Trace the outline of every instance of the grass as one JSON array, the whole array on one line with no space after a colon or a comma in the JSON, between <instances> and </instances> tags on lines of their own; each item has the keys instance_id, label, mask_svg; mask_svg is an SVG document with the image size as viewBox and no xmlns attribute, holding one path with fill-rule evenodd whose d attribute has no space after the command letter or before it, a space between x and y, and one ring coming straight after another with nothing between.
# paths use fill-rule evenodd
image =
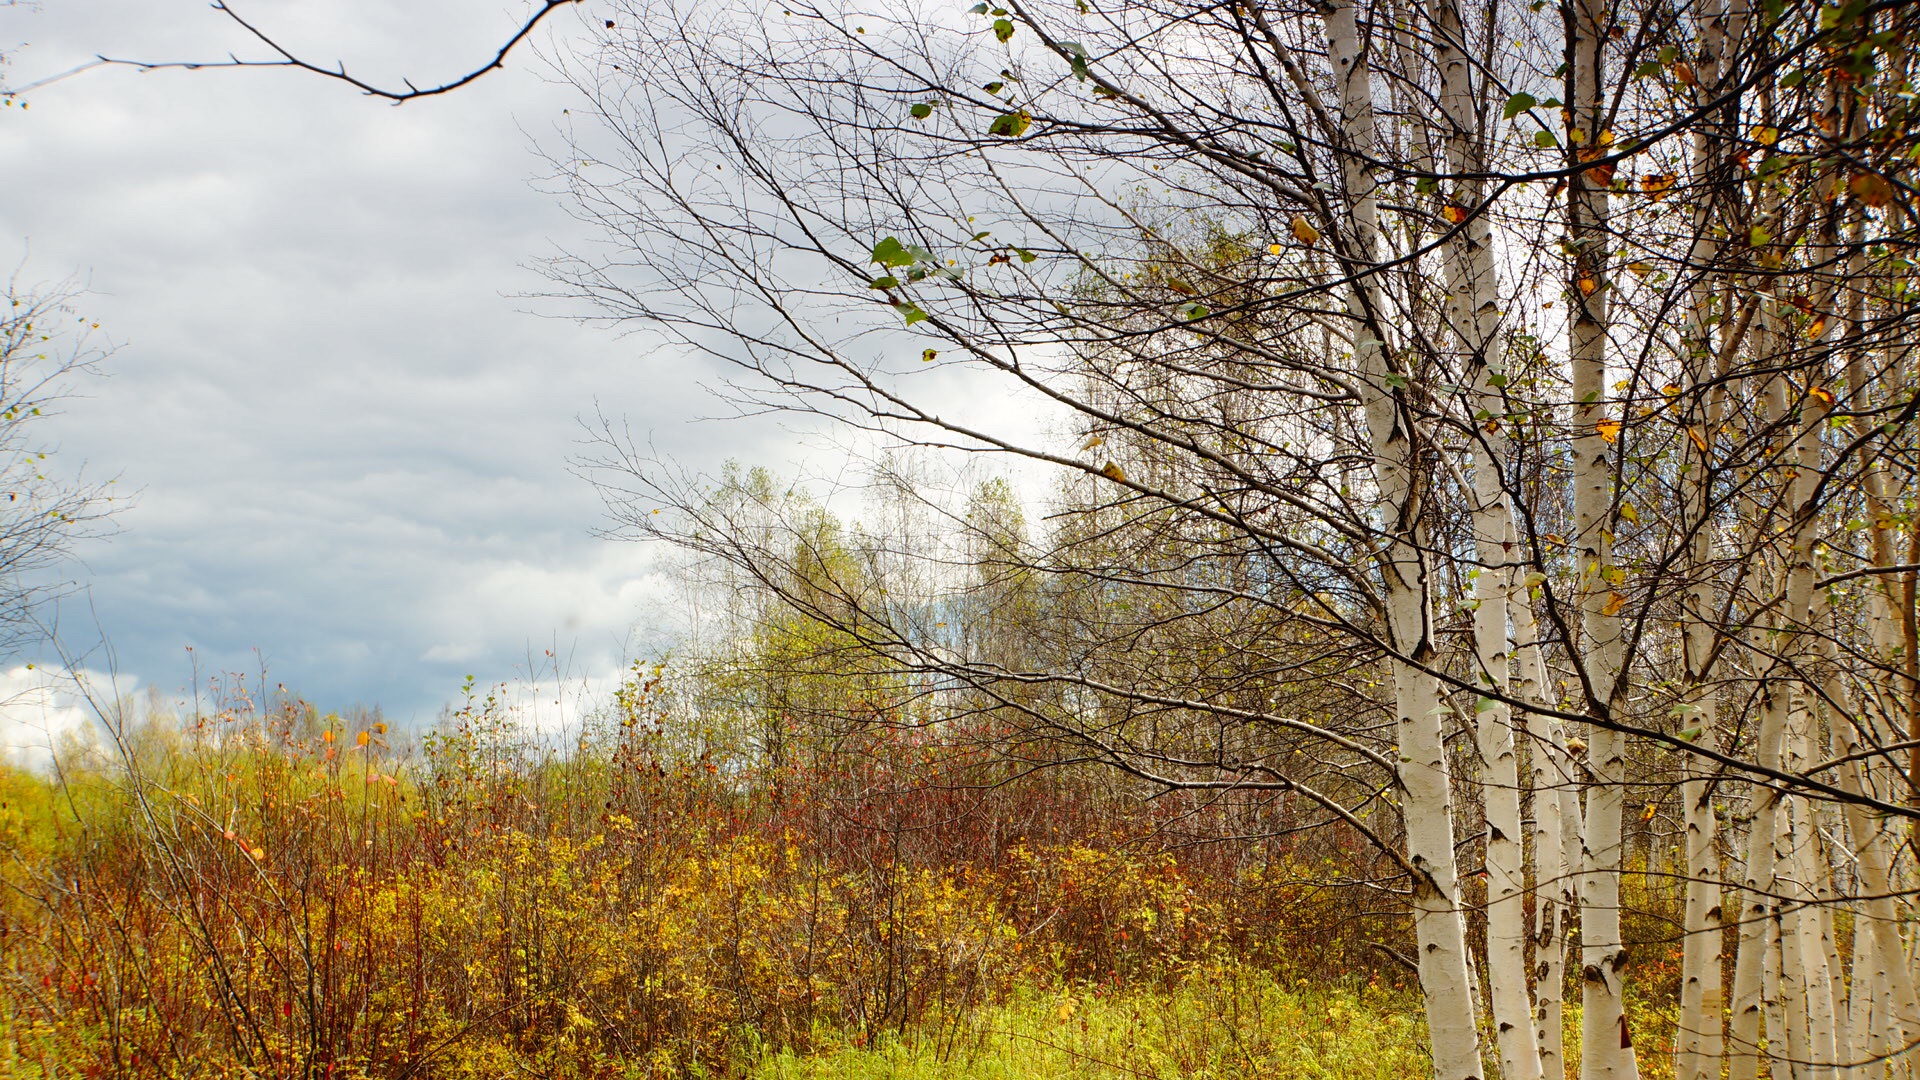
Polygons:
<instances>
[{"instance_id":1,"label":"grass","mask_svg":"<svg viewBox=\"0 0 1920 1080\"><path fill-rule=\"evenodd\" d=\"M763 1058L750 1074L756 1080L1145 1080L1260 1078L1279 1080L1411 1080L1431 1074L1418 1001L1404 993L1299 982L1289 985L1262 971L1231 967L1197 969L1171 990L1127 989L1109 993L1094 989L1017 990L1009 1001L862 1045L859 1039L803 1056L780 1052Z\"/></svg>"}]
</instances>

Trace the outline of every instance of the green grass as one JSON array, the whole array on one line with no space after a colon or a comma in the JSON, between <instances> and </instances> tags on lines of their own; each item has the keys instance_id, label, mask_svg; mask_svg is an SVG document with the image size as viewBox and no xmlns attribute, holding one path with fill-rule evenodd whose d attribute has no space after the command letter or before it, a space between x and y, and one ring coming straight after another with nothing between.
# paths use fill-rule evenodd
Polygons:
<instances>
[{"instance_id":1,"label":"green grass","mask_svg":"<svg viewBox=\"0 0 1920 1080\"><path fill-rule=\"evenodd\" d=\"M1411 996L1301 983L1285 985L1267 974L1240 969L1202 969L1170 992L1143 989L1097 994L1087 989L1022 990L1004 1005L988 1007L869 1046L841 1044L804 1057L786 1053L766 1056L751 1072L752 1080L1149 1080L1257 1078L1283 1080L1418 1080L1431 1074L1419 1005Z\"/></svg>"}]
</instances>

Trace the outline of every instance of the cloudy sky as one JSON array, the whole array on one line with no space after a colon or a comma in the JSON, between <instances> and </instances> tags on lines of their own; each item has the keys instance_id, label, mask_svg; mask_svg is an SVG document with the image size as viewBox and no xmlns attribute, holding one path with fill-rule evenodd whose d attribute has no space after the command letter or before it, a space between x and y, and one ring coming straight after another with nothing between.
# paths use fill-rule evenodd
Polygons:
<instances>
[{"instance_id":1,"label":"cloudy sky","mask_svg":"<svg viewBox=\"0 0 1920 1080\"><path fill-rule=\"evenodd\" d=\"M112 539L86 545L72 574L86 584L88 604L68 603L62 625L77 648L105 633L125 678L173 694L191 681L190 646L203 672L258 670L331 707L378 702L395 718L429 720L470 672L486 682L525 673L528 659L556 647L573 675L602 676L663 640L654 552L593 537L604 521L596 494L567 467L583 435L577 418L604 409L674 456L705 467L728 457L779 466L793 454L793 435L767 423L699 422L725 409L703 391L699 365L601 329L535 314L520 296L543 284L528 263L591 238L535 182L569 94L544 78L538 57L597 14L567 12L501 71L452 96L389 108L332 83L283 71L88 71L29 93L27 109L0 109L0 259L32 281L78 276L90 291L83 303L120 348L50 428L61 466L114 475L137 498ZM378 81L445 79L485 57L526 12L511 0L241 0L237 8L299 50ZM261 54L201 0L49 0L0 8L0 47L18 46L7 79L20 86L103 55L178 60Z\"/></svg>"}]
</instances>

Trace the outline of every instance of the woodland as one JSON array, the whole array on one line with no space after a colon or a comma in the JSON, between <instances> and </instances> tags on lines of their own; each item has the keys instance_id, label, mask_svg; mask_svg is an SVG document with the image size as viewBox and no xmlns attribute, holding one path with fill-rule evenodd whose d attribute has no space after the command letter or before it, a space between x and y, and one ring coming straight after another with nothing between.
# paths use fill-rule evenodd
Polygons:
<instances>
[{"instance_id":1,"label":"woodland","mask_svg":"<svg viewBox=\"0 0 1920 1080\"><path fill-rule=\"evenodd\" d=\"M334 713L236 678L183 709L116 712L110 738L48 775L9 771L0 801L0 1075L461 1076L1498 1077L1502 1080L1892 1080L1910 1075L1920 1031L1920 651L1915 230L1917 7L1894 0L1326 0L1155 0L841 6L623 1L556 65L582 100L549 184L605 242L546 264L553 301L651 343L726 364L736 405L829 425L863 446L856 504L768 467L689 476L609 424L580 469L605 495L611 533L675 551L692 633L559 742L528 733L509 697L474 684L434 732L396 732L376 713ZM989 394L1041 424L954 409Z\"/></svg>"}]
</instances>

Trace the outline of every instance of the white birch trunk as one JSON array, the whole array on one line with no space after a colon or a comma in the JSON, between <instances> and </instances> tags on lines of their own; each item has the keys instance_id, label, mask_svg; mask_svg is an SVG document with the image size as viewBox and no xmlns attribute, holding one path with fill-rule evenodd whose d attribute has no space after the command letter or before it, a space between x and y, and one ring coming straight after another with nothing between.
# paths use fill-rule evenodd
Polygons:
<instances>
[{"instance_id":1,"label":"white birch trunk","mask_svg":"<svg viewBox=\"0 0 1920 1080\"><path fill-rule=\"evenodd\" d=\"M1613 497L1613 438L1600 427L1608 421L1607 364L1610 292L1607 270L1610 207L1606 178L1584 170L1571 178L1567 204L1574 263L1570 294L1574 308L1569 349L1573 398L1573 465L1576 565L1584 642L1580 665L1588 681L1589 707L1604 717L1617 716L1625 700L1623 644L1615 588L1620 573L1612 563ZM1618 733L1597 725L1590 729L1581 885L1582 1033L1582 1080L1634 1080L1637 1069L1625 1012L1620 972L1625 960L1619 913L1624 797L1624 741ZM1609 142L1602 79L1611 8L1601 0L1578 0L1569 25L1571 131L1568 140L1583 161L1604 156Z\"/></svg>"},{"instance_id":2,"label":"white birch trunk","mask_svg":"<svg viewBox=\"0 0 1920 1080\"><path fill-rule=\"evenodd\" d=\"M1414 430L1393 382L1405 383L1404 373L1394 372L1384 342L1382 312L1373 278L1361 275L1346 300L1355 328L1355 358L1366 398L1364 408L1383 511L1384 548L1381 564L1389 637L1397 655L1392 662L1400 758L1398 778L1409 860L1417 870L1412 899L1420 981L1429 1025L1435 1080L1479 1080L1482 1065L1455 857L1449 778L1442 732L1444 699L1438 679L1423 669L1435 660L1425 547L1421 534L1421 490ZM1370 82L1353 7L1347 0L1336 0L1322 9L1347 148L1342 164L1348 199L1344 232L1349 265L1354 272L1377 265L1381 249L1374 181L1364 159L1376 155L1377 140Z\"/></svg>"},{"instance_id":3,"label":"white birch trunk","mask_svg":"<svg viewBox=\"0 0 1920 1080\"><path fill-rule=\"evenodd\" d=\"M1563 728L1558 720L1542 716L1532 721L1531 782L1534 804L1533 879L1536 903L1533 940L1535 955L1535 1022L1542 1073L1546 1080L1566 1080L1563 997L1568 940L1577 897L1579 810ZM1530 603L1530 590L1521 585L1508 609L1513 623L1517 674L1515 696L1524 701L1546 701L1546 676L1538 642L1538 627Z\"/></svg>"},{"instance_id":4,"label":"white birch trunk","mask_svg":"<svg viewBox=\"0 0 1920 1080\"><path fill-rule=\"evenodd\" d=\"M1710 666L1716 653L1719 592L1711 578L1713 536L1718 517L1712 501L1712 444L1725 410L1725 394L1712 331L1712 306L1718 277L1702 274L1696 281L1682 341L1688 395L1687 432L1682 440L1687 538L1686 579L1689 583L1682 627L1683 696L1678 711L1682 732L1691 731L1693 743L1707 749L1718 749L1717 706ZM1724 1051L1723 904L1712 771L1702 760L1688 755L1682 762L1683 859L1686 882L1680 1014L1675 1043L1675 1080L1718 1080ZM1723 0L1705 0L1699 14L1699 82L1717 92L1722 83L1722 55L1728 42L1728 10ZM1692 150L1697 182L1709 193L1724 176L1724 132L1704 124L1694 135ZM1721 253L1712 194L1695 206L1690 263L1697 268L1715 265Z\"/></svg>"},{"instance_id":5,"label":"white birch trunk","mask_svg":"<svg viewBox=\"0 0 1920 1080\"><path fill-rule=\"evenodd\" d=\"M1510 706L1500 699L1509 695L1508 609L1513 579L1511 554L1515 532L1503 479L1507 456L1501 376L1491 355L1500 321L1498 278L1489 223L1478 211L1484 197L1482 140L1471 81L1465 31L1456 0L1438 0L1433 8L1448 166L1456 175L1451 201L1473 215L1455 229L1447 245L1447 319L1463 350L1463 383L1472 388L1472 525L1476 551L1473 624L1477 684L1498 697L1477 696L1473 714L1486 820L1487 920L1487 982L1504 1080L1541 1080L1542 1068L1526 969L1525 875L1522 857L1520 779Z\"/></svg>"}]
</instances>

